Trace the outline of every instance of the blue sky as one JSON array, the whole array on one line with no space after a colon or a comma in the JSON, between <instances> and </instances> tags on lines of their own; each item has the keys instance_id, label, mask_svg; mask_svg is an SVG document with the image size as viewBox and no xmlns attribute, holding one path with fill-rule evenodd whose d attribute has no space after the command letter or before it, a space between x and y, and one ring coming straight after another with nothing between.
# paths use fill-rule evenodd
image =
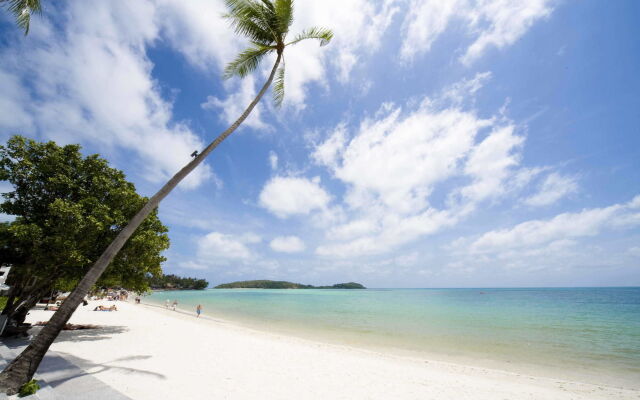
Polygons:
<instances>
[{"instance_id":1,"label":"blue sky","mask_svg":"<svg viewBox=\"0 0 640 400\"><path fill-rule=\"evenodd\" d=\"M204 277L213 284L242 279L283 279L319 285L354 280L372 287L565 286L598 285L640 285L640 28L637 23L640 3L632 0L615 2L532 0L520 1L332 0L320 2L297 0L292 34L314 24L334 29L335 39L327 48L305 42L286 53L286 101L279 110L266 97L242 127L213 153L207 162L162 203L159 214L170 229L171 245L164 268L167 273ZM25 39L5 12L0 18L0 140L17 133L42 140L82 144L87 154L98 152L125 173L143 195L150 195L243 110L267 76L272 58L246 80L221 80L221 69L246 43L232 33L220 16L224 10L222 1L143 0L98 2L88 9L81 1L45 2L44 16L33 20L31 33Z\"/></svg>"}]
</instances>

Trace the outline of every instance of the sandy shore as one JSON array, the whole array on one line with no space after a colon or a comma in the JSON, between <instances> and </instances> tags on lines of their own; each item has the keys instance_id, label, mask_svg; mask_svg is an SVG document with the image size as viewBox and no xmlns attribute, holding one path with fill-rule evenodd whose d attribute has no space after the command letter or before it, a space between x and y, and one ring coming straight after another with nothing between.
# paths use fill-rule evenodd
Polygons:
<instances>
[{"instance_id":1,"label":"sandy shore","mask_svg":"<svg viewBox=\"0 0 640 400\"><path fill-rule=\"evenodd\" d=\"M79 308L69 322L101 325L101 330L64 331L51 348L97 378L134 399L351 399L475 399L640 399L640 391L535 377L494 370L426 360L412 359L252 330L225 322L195 317L151 306L118 302L119 312L92 312L95 305L108 302L91 302L89 306ZM46 321L53 312L35 310L30 313L28 322Z\"/></svg>"}]
</instances>

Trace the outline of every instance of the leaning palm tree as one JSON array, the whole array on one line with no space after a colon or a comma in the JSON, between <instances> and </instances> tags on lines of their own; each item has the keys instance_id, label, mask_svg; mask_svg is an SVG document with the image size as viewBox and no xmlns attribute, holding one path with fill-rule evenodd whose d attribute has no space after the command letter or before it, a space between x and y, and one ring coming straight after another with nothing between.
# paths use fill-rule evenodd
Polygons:
<instances>
[{"instance_id":1,"label":"leaning palm tree","mask_svg":"<svg viewBox=\"0 0 640 400\"><path fill-rule=\"evenodd\" d=\"M311 28L303 31L290 41L286 40L293 18L293 0L225 0L228 12L225 16L237 34L245 36L250 40L251 46L239 54L225 69L225 79L235 76L244 77L256 70L265 56L275 53L275 62L266 81L255 98L235 122L218 136L198 155L169 180L142 208L106 249L44 327L21 354L0 374L0 388L9 394L15 393L20 387L31 379L48 349L85 296L139 225L160 202L224 140L246 119L275 79L274 98L276 105L281 105L284 95L284 51L286 47L307 39L318 39L321 46L328 44L333 36L332 31L321 28Z\"/></svg>"},{"instance_id":2,"label":"leaning palm tree","mask_svg":"<svg viewBox=\"0 0 640 400\"><path fill-rule=\"evenodd\" d=\"M31 14L41 14L41 7L40 0L0 0L0 4L6 4L9 11L14 15L17 25L24 30L24 34L27 35L29 31Z\"/></svg>"}]
</instances>

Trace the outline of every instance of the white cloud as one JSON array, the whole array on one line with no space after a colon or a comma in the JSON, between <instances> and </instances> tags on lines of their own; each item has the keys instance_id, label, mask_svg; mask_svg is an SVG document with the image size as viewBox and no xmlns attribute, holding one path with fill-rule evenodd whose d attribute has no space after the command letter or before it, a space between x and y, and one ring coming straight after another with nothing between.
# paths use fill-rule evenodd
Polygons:
<instances>
[{"instance_id":1,"label":"white cloud","mask_svg":"<svg viewBox=\"0 0 640 400\"><path fill-rule=\"evenodd\" d=\"M278 156L274 151L270 151L269 154L269 162L271 169L275 171L278 167Z\"/></svg>"},{"instance_id":2,"label":"white cloud","mask_svg":"<svg viewBox=\"0 0 640 400\"><path fill-rule=\"evenodd\" d=\"M403 117L400 108L396 108L377 120L366 119L360 126L359 131L342 151L340 164L332 171L336 177L351 186L347 199L348 204L356 208L365 206L373 201L379 200L385 205L401 213L408 213L418 209L423 209L427 204L427 199L435 184L448 178L455 174L460 163L473 147L475 137L479 130L490 125L490 121L478 119L475 115L455 109L434 110L425 104L417 110Z\"/></svg>"},{"instance_id":3,"label":"white cloud","mask_svg":"<svg viewBox=\"0 0 640 400\"><path fill-rule=\"evenodd\" d=\"M306 87L313 82L326 86L327 71L335 68L337 78L344 83L350 79L352 70L378 49L382 37L397 11L396 0L385 0L379 4L366 0L353 0L349 1L333 0L318 1L314 0L300 0L296 2L293 25L290 30L292 36L305 29L314 26L326 27L333 31L334 38L329 46L321 48L310 40L287 49L286 56L287 73L285 82L286 92L285 103L300 109L305 107Z\"/></svg>"},{"instance_id":4,"label":"white cloud","mask_svg":"<svg viewBox=\"0 0 640 400\"><path fill-rule=\"evenodd\" d=\"M230 84L226 86L234 88L239 85L240 90L228 90L232 93L224 100L219 99L213 96L208 96L206 102L200 105L204 109L208 109L220 112L220 118L230 125L238 119L247 107L254 99L257 94L254 87L254 80L253 76L249 76L240 81L234 80L237 85ZM258 104L247 118L242 124L241 127L247 126L257 130L270 130L271 126L267 124L262 120L263 106ZM269 101L268 97L262 101Z\"/></svg>"},{"instance_id":5,"label":"white cloud","mask_svg":"<svg viewBox=\"0 0 640 400\"><path fill-rule=\"evenodd\" d=\"M572 193L575 193L578 189L576 177L564 176L554 172L554 173L549 174L541 184L537 193L525 199L524 203L531 206L544 206L552 204Z\"/></svg>"},{"instance_id":6,"label":"white cloud","mask_svg":"<svg viewBox=\"0 0 640 400\"><path fill-rule=\"evenodd\" d=\"M409 61L417 55L429 51L432 44L447 28L454 21L462 21L473 40L460 58L461 62L468 65L482 56L487 49L493 47L500 49L514 43L530 29L532 25L540 19L548 16L552 10L551 4L553 0L453 0L449 1L427 0L411 0L408 6L409 10L403 23L404 37L400 52L402 60Z\"/></svg>"},{"instance_id":7,"label":"white cloud","mask_svg":"<svg viewBox=\"0 0 640 400\"><path fill-rule=\"evenodd\" d=\"M199 0L182 1L176 0L153 0L156 11L156 23L162 26L164 36L174 48L184 54L192 64L204 69L216 65L221 72L224 65L232 60L244 44L245 40L234 33L229 24L222 16L227 11L222 1Z\"/></svg>"},{"instance_id":8,"label":"white cloud","mask_svg":"<svg viewBox=\"0 0 640 400\"><path fill-rule=\"evenodd\" d=\"M587 209L577 213L563 213L547 220L532 220L521 223L511 228L490 231L482 235L469 246L469 250L474 253L485 253L502 252L507 250L529 248L547 244L555 241L594 236L599 234L605 229L609 228L628 227L640 225L640 221L632 211L632 203L627 204L616 204L608 207Z\"/></svg>"},{"instance_id":9,"label":"white cloud","mask_svg":"<svg viewBox=\"0 0 640 400\"><path fill-rule=\"evenodd\" d=\"M319 245L316 250L318 255L337 257L351 257L388 252L425 235L433 234L444 228L455 225L482 201L506 195L511 187L509 180L519 173L520 153L524 137L516 135L515 126L503 117L482 119L473 112L460 109L458 100L464 91L473 95L487 76L478 74L474 79L464 81L444 91L439 99L426 99L413 110L405 111L400 107L385 103L373 118L365 118L350 138L345 124L341 124L330 133L325 141L316 145L312 157L317 164L327 167L334 177L347 186L343 201L347 207L345 216L332 222L328 228L326 236L327 242ZM436 207L431 201L432 194L440 187L448 187L448 200L445 208Z\"/></svg>"},{"instance_id":10,"label":"white cloud","mask_svg":"<svg viewBox=\"0 0 640 400\"><path fill-rule=\"evenodd\" d=\"M113 1L98 4L87 14L85 3L78 1L69 2L65 10L56 14L55 6L50 13L65 20L60 24L64 30L54 30L46 18L39 18L27 41L18 40L16 45L3 50L0 78L10 81L8 87L29 85L32 89L28 94L13 97L15 93L3 90L0 94L0 103L12 102L12 114L20 117L9 123L0 118L1 128L20 129L24 133L34 137L36 132L42 137L66 143L71 142L90 143L101 148L103 154L122 149L134 152L139 158L138 166L142 176L153 182L165 181L189 161L191 152L203 148L203 143L186 124L174 121L171 103L163 98L155 80L151 77L152 65L146 54L146 46L158 39L161 30L154 3L142 0L137 2ZM205 165L193 172L181 186L194 187L213 176L211 169Z\"/></svg>"},{"instance_id":11,"label":"white cloud","mask_svg":"<svg viewBox=\"0 0 640 400\"><path fill-rule=\"evenodd\" d=\"M507 125L496 129L486 138L473 149L465 166L465 172L468 176L473 177L473 183L460 189L460 194L474 203L485 199L503 194L506 189L504 184L508 177L512 175L515 170L511 169L519 164L520 154L514 151L521 147L524 141L524 137L515 135L513 125Z\"/></svg>"},{"instance_id":12,"label":"white cloud","mask_svg":"<svg viewBox=\"0 0 640 400\"><path fill-rule=\"evenodd\" d=\"M204 264L213 264L219 261L240 260L249 260L255 257L247 244L257 243L261 239L254 234L238 235L225 234L218 232L212 232L198 239L197 244L197 254L198 258Z\"/></svg>"},{"instance_id":13,"label":"white cloud","mask_svg":"<svg viewBox=\"0 0 640 400\"><path fill-rule=\"evenodd\" d=\"M368 234L379 231L378 221L371 219L363 218L361 219L353 220L343 224L335 226L327 232L327 237L337 240L349 240L358 237L366 236Z\"/></svg>"},{"instance_id":14,"label":"white cloud","mask_svg":"<svg viewBox=\"0 0 640 400\"><path fill-rule=\"evenodd\" d=\"M310 180L303 178L277 176L268 181L264 187L259 197L260 205L262 206L280 218L285 218L289 216L301 214L309 214L311 211L326 208L330 200L330 196L319 184L319 180Z\"/></svg>"},{"instance_id":15,"label":"white cloud","mask_svg":"<svg viewBox=\"0 0 640 400\"><path fill-rule=\"evenodd\" d=\"M284 236L282 237L276 237L270 242L270 246L274 251L288 253L294 253L303 251L305 249L305 245L303 241L299 237L295 236Z\"/></svg>"},{"instance_id":16,"label":"white cloud","mask_svg":"<svg viewBox=\"0 0 640 400\"><path fill-rule=\"evenodd\" d=\"M28 112L22 105L29 102L29 97L26 91L21 86L20 78L14 74L9 73L0 69L0 86L2 89L2 94L0 94L0 122L0 126L9 130L16 130L20 129L26 131L31 131L33 128L33 121Z\"/></svg>"},{"instance_id":17,"label":"white cloud","mask_svg":"<svg viewBox=\"0 0 640 400\"><path fill-rule=\"evenodd\" d=\"M445 90L442 97L456 104L463 104L465 100L473 99L474 101L476 92L481 89L492 76L491 72L485 72L481 73L477 73L472 79L465 79L452 85Z\"/></svg>"},{"instance_id":18,"label":"white cloud","mask_svg":"<svg viewBox=\"0 0 640 400\"><path fill-rule=\"evenodd\" d=\"M321 145L317 146L314 151L312 157L317 164L333 167L335 167L338 158L346 143L346 125L343 123L338 125L328 139L324 141Z\"/></svg>"},{"instance_id":19,"label":"white cloud","mask_svg":"<svg viewBox=\"0 0 640 400\"><path fill-rule=\"evenodd\" d=\"M640 257L640 247L636 246L629 248L627 251L628 254L635 257Z\"/></svg>"},{"instance_id":20,"label":"white cloud","mask_svg":"<svg viewBox=\"0 0 640 400\"><path fill-rule=\"evenodd\" d=\"M404 28L405 34L400 53L401 57L406 60L409 60L417 54L423 52L427 52L430 48L435 39L443 33L450 21L460 9L463 2L455 0L446 1L432 0L411 0L408 6L409 11L406 16L404 22Z\"/></svg>"},{"instance_id":21,"label":"white cloud","mask_svg":"<svg viewBox=\"0 0 640 400\"><path fill-rule=\"evenodd\" d=\"M548 16L551 12L551 0L494 0L482 2L479 6L470 10L469 18L473 30L480 33L461 58L462 63L469 64L479 58L487 48L492 46L499 49L512 44L516 41L538 20Z\"/></svg>"}]
</instances>

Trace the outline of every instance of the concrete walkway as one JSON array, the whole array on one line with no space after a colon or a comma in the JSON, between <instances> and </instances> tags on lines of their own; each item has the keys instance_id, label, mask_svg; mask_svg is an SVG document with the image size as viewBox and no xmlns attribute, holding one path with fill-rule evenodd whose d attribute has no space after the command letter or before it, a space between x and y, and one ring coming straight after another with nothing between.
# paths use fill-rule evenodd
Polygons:
<instances>
[{"instance_id":1,"label":"concrete walkway","mask_svg":"<svg viewBox=\"0 0 640 400\"><path fill-rule=\"evenodd\" d=\"M84 369L80 368L76 364L87 365L83 360L73 360L71 356L65 357L49 350L41 363L34 378L39 381L41 388L36 395L29 396L21 399L60 400L131 400L131 398L119 392L95 377ZM28 342L23 339L1 339L0 344L0 369L4 369L7 364L26 347ZM15 396L10 396L9 399L18 398ZM0 394L0 399L3 399L4 394Z\"/></svg>"}]
</instances>

